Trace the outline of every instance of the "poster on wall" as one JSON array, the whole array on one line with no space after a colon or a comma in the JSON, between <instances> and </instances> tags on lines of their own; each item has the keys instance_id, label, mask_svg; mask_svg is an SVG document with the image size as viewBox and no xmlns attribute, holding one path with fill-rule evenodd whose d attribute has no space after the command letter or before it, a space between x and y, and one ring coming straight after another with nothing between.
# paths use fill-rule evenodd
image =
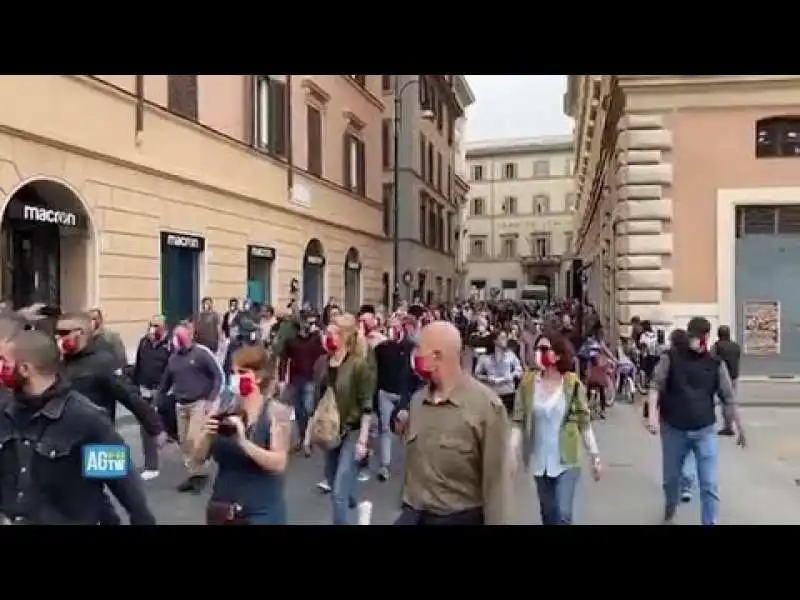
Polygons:
<instances>
[{"instance_id":1,"label":"poster on wall","mask_svg":"<svg viewBox=\"0 0 800 600\"><path fill-rule=\"evenodd\" d=\"M744 325L743 346L745 355L764 356L772 356L780 353L780 302L772 300L748 300L743 303L743 315Z\"/></svg>"}]
</instances>

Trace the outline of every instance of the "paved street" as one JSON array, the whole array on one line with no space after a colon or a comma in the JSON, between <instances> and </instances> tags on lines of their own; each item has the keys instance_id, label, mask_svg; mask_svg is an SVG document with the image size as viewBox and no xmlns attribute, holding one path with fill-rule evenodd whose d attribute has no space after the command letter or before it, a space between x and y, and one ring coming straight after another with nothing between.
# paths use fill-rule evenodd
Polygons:
<instances>
[{"instance_id":1,"label":"paved street","mask_svg":"<svg viewBox=\"0 0 800 600\"><path fill-rule=\"evenodd\" d=\"M792 408L744 408L744 417L749 429L750 447L746 450L738 449L730 438L721 439L721 524L800 524L800 488L795 481L800 479L800 409ZM661 515L661 500L658 441L640 426L637 410L625 405L613 408L611 419L596 426L606 470L605 477L598 484L585 477L579 490L575 519L577 524L657 524ZM164 452L162 475L156 480L144 483L160 524L200 524L203 520L206 497L178 494L173 489L183 476L183 468L175 447L170 445ZM310 459L293 458L288 475L288 496L291 522L295 524L328 524L330 516L329 498L317 492L315 485L321 475L321 458L318 454ZM390 524L397 513L396 503L399 491L399 478L381 484L373 479L364 487L364 496L374 502L373 524ZM519 524L537 524L538 520L534 491L520 477L517 486L517 511ZM677 523L694 524L699 523L699 506L696 499L681 508ZM136 426L125 425L121 429L137 461L142 456Z\"/></svg>"}]
</instances>

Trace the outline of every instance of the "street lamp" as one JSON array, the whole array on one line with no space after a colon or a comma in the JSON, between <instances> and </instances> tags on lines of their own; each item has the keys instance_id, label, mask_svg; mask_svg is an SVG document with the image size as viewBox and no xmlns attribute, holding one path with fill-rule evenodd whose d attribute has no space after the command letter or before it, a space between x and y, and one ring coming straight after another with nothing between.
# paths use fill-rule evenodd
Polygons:
<instances>
[{"instance_id":1,"label":"street lamp","mask_svg":"<svg viewBox=\"0 0 800 600\"><path fill-rule=\"evenodd\" d=\"M409 80L399 87L397 76L395 76L394 95L393 140L393 262L393 311L398 308L400 301L399 246L399 175L400 171L399 164L399 145L402 104L402 94L413 85L419 83L419 78ZM423 120L431 121L436 117L431 109L423 109L420 116Z\"/></svg>"}]
</instances>

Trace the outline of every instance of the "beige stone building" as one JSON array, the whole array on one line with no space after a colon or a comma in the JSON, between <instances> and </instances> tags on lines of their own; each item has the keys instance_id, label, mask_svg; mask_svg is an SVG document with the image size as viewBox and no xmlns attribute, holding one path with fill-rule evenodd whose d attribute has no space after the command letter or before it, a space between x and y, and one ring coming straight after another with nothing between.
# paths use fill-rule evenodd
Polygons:
<instances>
[{"instance_id":1,"label":"beige stone building","mask_svg":"<svg viewBox=\"0 0 800 600\"><path fill-rule=\"evenodd\" d=\"M569 77L564 109L575 119L575 152L578 200L575 242L576 255L584 262L589 298L599 306L610 328L626 327L635 314L667 329L684 325L691 316L704 315L715 324L728 324L743 347L743 375L782 375L800 373L800 305L795 301L800 289L800 117L800 76L789 75L624 76L590 75Z\"/></svg>"},{"instance_id":2,"label":"beige stone building","mask_svg":"<svg viewBox=\"0 0 800 600\"><path fill-rule=\"evenodd\" d=\"M525 285L545 285L553 297L570 293L567 273L571 246L574 196L572 138L568 136L549 137L469 143L467 147L467 162L470 186L467 205L463 208L465 225L461 250L464 254L467 272L463 294L490 297L493 293L516 299Z\"/></svg>"},{"instance_id":3,"label":"beige stone building","mask_svg":"<svg viewBox=\"0 0 800 600\"><path fill-rule=\"evenodd\" d=\"M290 76L202 75L8 76L0 78L0 195L3 209L0 281L5 298L21 303L36 301L59 303L68 310L100 305L110 323L131 345L142 333L150 316L164 312L172 322L195 311L202 296L211 296L221 308L230 297L249 295L260 301L284 306L292 295L319 307L331 296L355 309L362 301L380 301L387 244L382 228L380 145L383 107L380 75L298 75Z\"/></svg>"}]
</instances>

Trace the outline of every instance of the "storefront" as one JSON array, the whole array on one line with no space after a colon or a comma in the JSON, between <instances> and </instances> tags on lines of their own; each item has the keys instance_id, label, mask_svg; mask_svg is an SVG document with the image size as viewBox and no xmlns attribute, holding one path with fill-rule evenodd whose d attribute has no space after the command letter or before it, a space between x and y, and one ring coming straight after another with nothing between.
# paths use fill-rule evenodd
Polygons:
<instances>
[{"instance_id":1,"label":"storefront","mask_svg":"<svg viewBox=\"0 0 800 600\"><path fill-rule=\"evenodd\" d=\"M205 238L198 236L172 232L161 232L161 310L168 324L174 324L195 314L199 306L201 266L201 258L205 249Z\"/></svg>"},{"instance_id":2,"label":"storefront","mask_svg":"<svg viewBox=\"0 0 800 600\"><path fill-rule=\"evenodd\" d=\"M247 297L254 302L262 305L267 304L272 304L272 287L273 271L276 254L275 248L262 246L250 245L247 248Z\"/></svg>"},{"instance_id":3,"label":"storefront","mask_svg":"<svg viewBox=\"0 0 800 600\"><path fill-rule=\"evenodd\" d=\"M50 179L36 179L21 183L10 195L2 218L0 256L2 263L2 297L11 300L14 306L26 306L35 302L68 307L73 310L86 308L91 299L87 297L89 266L88 254L92 239L89 217L76 193L66 185Z\"/></svg>"},{"instance_id":4,"label":"storefront","mask_svg":"<svg viewBox=\"0 0 800 600\"><path fill-rule=\"evenodd\" d=\"M321 242L318 239L314 238L307 243L303 257L302 274L302 305L308 304L317 311L321 311L325 304L325 271L326 261L323 247Z\"/></svg>"}]
</instances>

